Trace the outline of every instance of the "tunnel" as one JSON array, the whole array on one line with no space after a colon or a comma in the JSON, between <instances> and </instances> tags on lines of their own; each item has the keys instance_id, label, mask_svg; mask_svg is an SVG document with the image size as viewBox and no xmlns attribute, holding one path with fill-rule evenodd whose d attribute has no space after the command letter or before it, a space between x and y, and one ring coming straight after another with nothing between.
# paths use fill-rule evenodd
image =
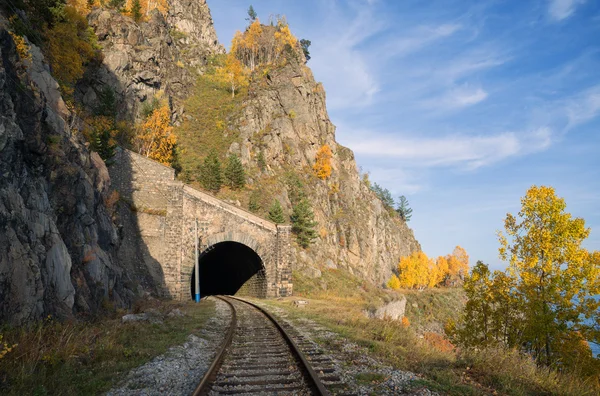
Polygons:
<instances>
[{"instance_id":1,"label":"tunnel","mask_svg":"<svg viewBox=\"0 0 600 396\"><path fill-rule=\"evenodd\" d=\"M200 293L202 297L210 295L245 295L262 298L266 296L266 280L263 262L260 256L252 248L237 242L227 241L212 245L199 255ZM190 281L191 299L195 297L195 270L194 268Z\"/></svg>"}]
</instances>

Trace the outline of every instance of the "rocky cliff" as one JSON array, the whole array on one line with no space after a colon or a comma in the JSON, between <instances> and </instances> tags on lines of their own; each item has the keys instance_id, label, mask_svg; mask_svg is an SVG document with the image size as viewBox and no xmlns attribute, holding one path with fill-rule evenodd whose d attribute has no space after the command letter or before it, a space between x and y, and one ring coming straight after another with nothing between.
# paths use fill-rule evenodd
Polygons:
<instances>
[{"instance_id":1,"label":"rocky cliff","mask_svg":"<svg viewBox=\"0 0 600 396\"><path fill-rule=\"evenodd\" d=\"M111 218L111 208L108 204L110 179L104 163L98 155L87 150L80 137L72 133L69 122L74 121L62 98L39 49L31 45L31 59L20 59L13 40L6 29L6 21L0 15L0 322L19 324L50 314L65 318L75 313L91 314L102 308L103 301L111 301L120 306L128 305L134 295L134 285L115 259L119 238Z\"/></svg>"},{"instance_id":2,"label":"rocky cliff","mask_svg":"<svg viewBox=\"0 0 600 396\"><path fill-rule=\"evenodd\" d=\"M315 269L340 267L362 278L378 284L387 282L400 257L421 249L411 230L404 221L389 213L382 203L361 179L352 151L338 144L335 139L335 127L329 119L326 108L326 96L322 85L316 82L302 54L298 53L284 67L271 70L264 79L253 80L240 122L240 140L231 145L229 151L238 154L248 168L258 168L257 160L261 150L268 168L255 181L260 189L276 191L275 197L287 206L287 212L291 214L289 171L295 172L304 183L318 223L319 237L308 251L297 248L297 267L309 274L319 275ZM328 145L332 150L332 175L324 181L314 177L312 168L317 151L322 145ZM269 187L263 186L265 180L269 180Z\"/></svg>"},{"instance_id":3,"label":"rocky cliff","mask_svg":"<svg viewBox=\"0 0 600 396\"><path fill-rule=\"evenodd\" d=\"M101 46L104 60L99 67L88 69L85 78L80 81L77 88L77 98L89 110L97 107L100 94L107 86L117 94L119 114L120 119L134 120L139 117L139 110L142 103L153 98L159 91L164 93L170 101L175 121L182 110L178 103L189 95L189 89L193 84L193 74L198 73L206 63L208 57L226 51L218 42L208 7L205 0L170 0L168 13L166 17L155 9L151 11L148 20L139 23L115 10L100 8L94 9L88 16L89 25L94 31Z\"/></svg>"},{"instance_id":4,"label":"rocky cliff","mask_svg":"<svg viewBox=\"0 0 600 396\"><path fill-rule=\"evenodd\" d=\"M335 142L335 127L328 118L324 87L315 81L301 51L296 54L284 67L273 67L262 76L254 75L240 114L229 117L229 127L237 136L228 151L239 155L252 176L250 188L264 191L267 196L279 199L291 214L290 187L288 177L291 172L299 176L306 185L318 222L319 237L309 252L298 248L297 267L315 275L321 266L340 267L377 284L387 281L399 258L421 248L404 222L392 215L361 180L352 151ZM96 9L87 17L103 48L104 64L80 84L80 96L85 104L93 108L96 93L106 85L113 87L122 100L121 111L124 117L135 119L140 105L161 89L169 96L175 124L195 118L184 106L184 99L193 93L194 82L211 56L224 53L224 48L218 42L206 1L171 0L166 18L155 10L147 22L137 23L113 10ZM311 176L317 150L326 143L333 151L333 175L324 182ZM259 169L258 158L261 151L267 166L265 171ZM204 132L193 126L199 136Z\"/></svg>"}]
</instances>

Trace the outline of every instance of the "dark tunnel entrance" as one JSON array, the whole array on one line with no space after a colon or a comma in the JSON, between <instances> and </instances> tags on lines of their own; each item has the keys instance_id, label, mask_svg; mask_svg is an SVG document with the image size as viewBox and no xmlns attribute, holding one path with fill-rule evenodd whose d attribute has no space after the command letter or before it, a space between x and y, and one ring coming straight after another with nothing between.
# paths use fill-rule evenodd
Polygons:
<instances>
[{"instance_id":1,"label":"dark tunnel entrance","mask_svg":"<svg viewBox=\"0 0 600 396\"><path fill-rule=\"evenodd\" d=\"M236 242L227 241L214 244L199 255L200 293L202 297L210 295L245 295L262 298L266 296L266 279L262 259L254 250L243 244ZM195 270L194 268L190 281L191 299L195 297Z\"/></svg>"}]
</instances>

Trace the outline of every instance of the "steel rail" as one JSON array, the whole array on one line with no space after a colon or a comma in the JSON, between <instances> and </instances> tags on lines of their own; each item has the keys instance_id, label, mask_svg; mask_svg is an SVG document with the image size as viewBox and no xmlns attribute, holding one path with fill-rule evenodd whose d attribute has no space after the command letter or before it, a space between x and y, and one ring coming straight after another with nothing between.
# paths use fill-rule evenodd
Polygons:
<instances>
[{"instance_id":1,"label":"steel rail","mask_svg":"<svg viewBox=\"0 0 600 396\"><path fill-rule=\"evenodd\" d=\"M292 354L296 356L300 362L302 367L308 375L311 384L316 395L326 396L330 396L329 392L322 383L319 378L318 375L311 366L309 362L296 344L285 330L271 314L261 307L248 301L237 297L230 296L228 297L249 305L258 310L262 313L275 325L286 341L292 352Z\"/></svg>"},{"instance_id":2,"label":"steel rail","mask_svg":"<svg viewBox=\"0 0 600 396\"><path fill-rule=\"evenodd\" d=\"M222 344L218 350L211 365L203 377L200 383L194 391L193 396L202 396L207 395L210 388L210 384L215 380L224 358L226 350L232 343L234 333L237 327L237 313L235 308L231 302L220 296L214 296L217 298L227 303L231 309L232 315L230 325Z\"/></svg>"}]
</instances>

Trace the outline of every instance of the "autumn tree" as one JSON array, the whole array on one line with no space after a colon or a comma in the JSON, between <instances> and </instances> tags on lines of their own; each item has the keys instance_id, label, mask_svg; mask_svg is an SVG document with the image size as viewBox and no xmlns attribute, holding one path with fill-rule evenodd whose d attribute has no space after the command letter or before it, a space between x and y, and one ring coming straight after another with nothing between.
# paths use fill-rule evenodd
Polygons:
<instances>
[{"instance_id":1,"label":"autumn tree","mask_svg":"<svg viewBox=\"0 0 600 396\"><path fill-rule=\"evenodd\" d=\"M240 189L244 187L246 182L246 178L244 169L242 164L238 156L232 153L228 158L226 166L224 172L225 180L225 184L230 187L234 189Z\"/></svg>"},{"instance_id":2,"label":"autumn tree","mask_svg":"<svg viewBox=\"0 0 600 396\"><path fill-rule=\"evenodd\" d=\"M314 214L307 198L302 198L293 208L292 215L290 216L292 224L292 232L295 233L299 245L304 248L307 248L313 241L317 237L317 233L315 229L318 223L314 219Z\"/></svg>"},{"instance_id":3,"label":"autumn tree","mask_svg":"<svg viewBox=\"0 0 600 396\"><path fill-rule=\"evenodd\" d=\"M285 223L285 219L283 210L281 205L279 201L278 200L274 200L270 208L269 209L268 216L269 220L277 224L281 224Z\"/></svg>"},{"instance_id":4,"label":"autumn tree","mask_svg":"<svg viewBox=\"0 0 600 396\"><path fill-rule=\"evenodd\" d=\"M387 283L387 287L391 289L396 290L400 289L400 281L397 275L393 274L392 276Z\"/></svg>"},{"instance_id":5,"label":"autumn tree","mask_svg":"<svg viewBox=\"0 0 600 396\"><path fill-rule=\"evenodd\" d=\"M232 98L234 98L237 91L243 87L248 86L249 80L246 72L241 62L237 59L233 53L229 53L226 58L224 66L220 67L216 70L215 77L218 81L228 86L232 94Z\"/></svg>"},{"instance_id":6,"label":"autumn tree","mask_svg":"<svg viewBox=\"0 0 600 396\"><path fill-rule=\"evenodd\" d=\"M407 198L403 195L399 197L399 201L397 202L397 206L396 211L400 217L400 218L406 222L410 221L412 214L413 210L409 206Z\"/></svg>"},{"instance_id":7,"label":"autumn tree","mask_svg":"<svg viewBox=\"0 0 600 396\"><path fill-rule=\"evenodd\" d=\"M469 270L469 257L465 249L459 246L456 246L452 254L446 256L446 259L448 267L448 276L446 280L446 286L456 286L462 283Z\"/></svg>"},{"instance_id":8,"label":"autumn tree","mask_svg":"<svg viewBox=\"0 0 600 396\"><path fill-rule=\"evenodd\" d=\"M423 289L429 286L429 271L432 266L432 260L428 258L424 252L419 251L417 252L413 252L410 256L402 257L400 260L398 267L398 276L400 283L400 287L407 288Z\"/></svg>"},{"instance_id":9,"label":"autumn tree","mask_svg":"<svg viewBox=\"0 0 600 396\"><path fill-rule=\"evenodd\" d=\"M87 20L84 16L80 15L75 8L62 5L60 17L56 17L53 26L44 32L47 39L47 54L53 75L59 83L64 94L71 97L76 82L82 77L86 66L93 61L100 58L99 52L96 48L96 36L90 32Z\"/></svg>"},{"instance_id":10,"label":"autumn tree","mask_svg":"<svg viewBox=\"0 0 600 396\"><path fill-rule=\"evenodd\" d=\"M136 143L139 153L168 166L170 165L174 157L174 151L176 143L176 137L173 132L173 128L170 124L170 111L168 105L165 104L152 112L141 126L138 136L136 138Z\"/></svg>"},{"instance_id":11,"label":"autumn tree","mask_svg":"<svg viewBox=\"0 0 600 396\"><path fill-rule=\"evenodd\" d=\"M199 179L201 184L203 188L214 193L218 193L220 191L222 184L222 175L221 164L219 160L218 156L215 150L213 148L205 158L200 168L201 174Z\"/></svg>"},{"instance_id":12,"label":"autumn tree","mask_svg":"<svg viewBox=\"0 0 600 396\"><path fill-rule=\"evenodd\" d=\"M313 167L314 172L317 177L324 180L331 176L332 171L331 160L332 156L332 152L329 146L325 144L318 150Z\"/></svg>"},{"instance_id":13,"label":"autumn tree","mask_svg":"<svg viewBox=\"0 0 600 396\"><path fill-rule=\"evenodd\" d=\"M544 186L532 186L521 200L521 209L517 216L508 213L505 220L505 234L499 232L500 248L500 257L509 262L509 273L518 280L515 287L522 305L523 327L522 346L539 361L549 365L560 360L560 346L577 331L587 340L600 343L599 314L600 301L593 298L600 293L599 276L600 270L595 259L596 252L590 253L580 246L590 233L582 218L574 218L567 212L564 199L557 197L553 188Z\"/></svg>"}]
</instances>

